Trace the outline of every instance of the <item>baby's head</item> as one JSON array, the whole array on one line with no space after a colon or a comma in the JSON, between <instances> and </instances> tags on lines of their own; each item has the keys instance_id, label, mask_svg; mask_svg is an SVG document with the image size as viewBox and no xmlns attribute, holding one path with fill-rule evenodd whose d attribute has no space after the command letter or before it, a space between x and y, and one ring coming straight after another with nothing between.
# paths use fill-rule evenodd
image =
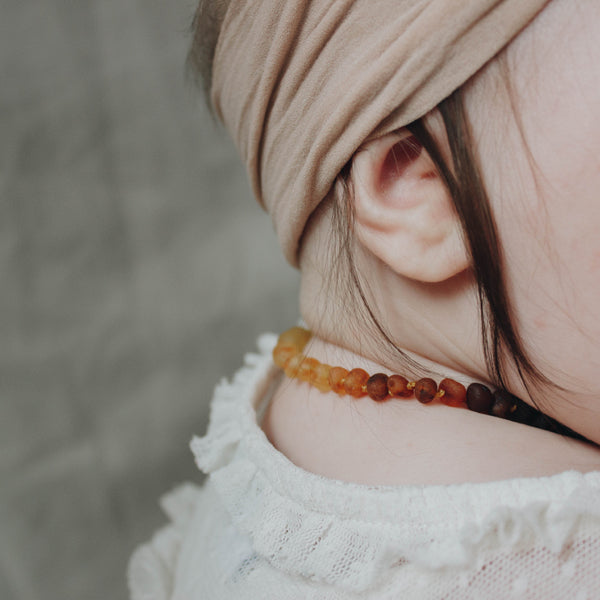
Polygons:
<instances>
[{"instance_id":1,"label":"baby's head","mask_svg":"<svg viewBox=\"0 0 600 600\"><path fill-rule=\"evenodd\" d=\"M259 3L233 1L228 14L224 3L209 2L198 15L194 56L201 58L217 110L236 140L249 170L256 195L269 208L287 258L302 271L301 307L305 320L320 336L394 366L387 342L480 378L499 381L516 394L528 398L527 386L543 389L548 402L560 396L545 378L572 391L572 401L596 411L600 390L595 374L600 362L600 319L597 302L600 292L600 206L596 197L600 188L600 63L596 41L600 32L600 7L592 0L513 1L456 3L452 2L361 2ZM569 403L556 406L554 416L573 427ZM600 440L593 423L574 426L591 439ZM209 66L222 22L226 30L218 41L214 78ZM358 11L355 22L343 10ZM447 20L434 20L437 9Z\"/></svg>"}]
</instances>

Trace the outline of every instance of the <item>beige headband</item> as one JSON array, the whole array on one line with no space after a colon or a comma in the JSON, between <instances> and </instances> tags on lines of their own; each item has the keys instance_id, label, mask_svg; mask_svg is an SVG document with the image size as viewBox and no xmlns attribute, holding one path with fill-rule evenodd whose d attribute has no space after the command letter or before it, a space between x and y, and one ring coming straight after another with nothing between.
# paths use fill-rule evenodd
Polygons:
<instances>
[{"instance_id":1,"label":"beige headband","mask_svg":"<svg viewBox=\"0 0 600 600\"><path fill-rule=\"evenodd\" d=\"M310 215L330 189L339 172L366 139L392 131L423 116L469 78L511 40L543 8L547 0L231 0L216 47L211 95L216 111L232 135L246 165L256 198L270 213L287 260L297 267L298 242Z\"/></svg>"}]
</instances>

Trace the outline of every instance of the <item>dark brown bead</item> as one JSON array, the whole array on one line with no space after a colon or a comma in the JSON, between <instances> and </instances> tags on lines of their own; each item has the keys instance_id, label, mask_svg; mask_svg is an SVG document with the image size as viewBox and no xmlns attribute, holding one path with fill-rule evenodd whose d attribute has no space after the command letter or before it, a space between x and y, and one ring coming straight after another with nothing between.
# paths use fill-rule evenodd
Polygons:
<instances>
[{"instance_id":1,"label":"dark brown bead","mask_svg":"<svg viewBox=\"0 0 600 600\"><path fill-rule=\"evenodd\" d=\"M423 378L416 382L414 390L414 394L417 399L422 403L428 403L432 401L435 396L437 392L437 386L436 382L432 379L428 378Z\"/></svg>"},{"instance_id":2,"label":"dark brown bead","mask_svg":"<svg viewBox=\"0 0 600 600\"><path fill-rule=\"evenodd\" d=\"M407 387L409 382L406 378L400 375L394 374L389 377L387 381L388 389L391 396L396 397L409 397L413 395L413 391Z\"/></svg>"},{"instance_id":3,"label":"dark brown bead","mask_svg":"<svg viewBox=\"0 0 600 600\"><path fill-rule=\"evenodd\" d=\"M510 418L511 413L516 409L516 400L514 396L505 390L498 389L494 392L493 397L494 402L491 410L491 414L500 418Z\"/></svg>"},{"instance_id":4,"label":"dark brown bead","mask_svg":"<svg viewBox=\"0 0 600 600\"><path fill-rule=\"evenodd\" d=\"M556 432L558 423L555 420L540 412L538 412L529 424L533 427L539 428L548 431Z\"/></svg>"},{"instance_id":5,"label":"dark brown bead","mask_svg":"<svg viewBox=\"0 0 600 600\"><path fill-rule=\"evenodd\" d=\"M538 414L538 411L521 400L517 398L515 410L510 413L509 419L516 422L529 425L532 424Z\"/></svg>"},{"instance_id":6,"label":"dark brown bead","mask_svg":"<svg viewBox=\"0 0 600 600\"><path fill-rule=\"evenodd\" d=\"M444 393L440 398L441 402L449 406L457 407L462 406L464 407L466 400L466 387L460 383L448 378L441 380L439 385L439 389L444 391Z\"/></svg>"},{"instance_id":7,"label":"dark brown bead","mask_svg":"<svg viewBox=\"0 0 600 600\"><path fill-rule=\"evenodd\" d=\"M344 388L346 393L356 398L359 398L367 394L365 388L369 376L367 372L360 368L355 368L348 373L344 381Z\"/></svg>"},{"instance_id":8,"label":"dark brown bead","mask_svg":"<svg viewBox=\"0 0 600 600\"><path fill-rule=\"evenodd\" d=\"M367 394L375 401L383 401L389 398L388 383L388 376L382 373L378 373L371 376L366 383Z\"/></svg>"},{"instance_id":9,"label":"dark brown bead","mask_svg":"<svg viewBox=\"0 0 600 600\"><path fill-rule=\"evenodd\" d=\"M487 386L477 383L472 383L467 390L467 404L469 409L473 411L485 414L489 414L492 408L493 402L493 397L491 392Z\"/></svg>"}]
</instances>

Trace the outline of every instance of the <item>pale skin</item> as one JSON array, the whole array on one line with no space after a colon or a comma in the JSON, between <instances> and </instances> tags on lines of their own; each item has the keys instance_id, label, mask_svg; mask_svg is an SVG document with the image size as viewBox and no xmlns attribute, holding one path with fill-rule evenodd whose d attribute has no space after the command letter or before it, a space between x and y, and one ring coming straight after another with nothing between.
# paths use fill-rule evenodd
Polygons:
<instances>
[{"instance_id":1,"label":"pale skin","mask_svg":"<svg viewBox=\"0 0 600 600\"><path fill-rule=\"evenodd\" d=\"M443 405L423 406L414 400L376 403L368 398L357 400L318 391L307 384L285 379L277 390L262 425L271 442L296 465L327 477L367 484L443 484L550 475L571 469L585 472L600 469L600 357L600 85L600 5L594 0L554 0L506 49L467 84L463 93L479 162L505 254L504 270L517 326L532 362L564 390L546 387L541 395L545 412L596 443L587 444L519 424ZM464 382L490 382L483 357L474 278L452 202L426 153L400 163L395 160L410 134L400 131L369 142L353 158L351 181L356 214L355 235L357 264L372 307L398 347L438 375ZM363 368L370 373L407 372L368 325L347 311L339 288L331 285L329 242L332 235L330 203L326 201L310 222L301 250L301 313L314 334L308 354L328 364ZM529 403L531 399L514 369L509 372L507 389ZM447 141L435 110L425 120L443 149Z\"/></svg>"}]
</instances>

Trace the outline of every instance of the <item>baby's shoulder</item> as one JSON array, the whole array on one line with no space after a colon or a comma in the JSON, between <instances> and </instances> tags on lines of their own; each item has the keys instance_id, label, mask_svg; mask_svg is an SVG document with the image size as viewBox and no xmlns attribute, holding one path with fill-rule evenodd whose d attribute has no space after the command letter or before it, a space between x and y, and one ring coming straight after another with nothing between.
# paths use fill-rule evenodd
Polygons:
<instances>
[{"instance_id":1,"label":"baby's shoulder","mask_svg":"<svg viewBox=\"0 0 600 600\"><path fill-rule=\"evenodd\" d=\"M466 410L447 407L443 405L426 406L414 401L393 400L385 403L375 403L368 398L354 400L331 393L322 393L301 383L287 381L277 390L263 418L262 427L270 442L292 462L303 469L329 478L370 485L439 484L492 481L524 477L548 476L570 470L583 472L600 471L600 448L542 430Z\"/></svg>"}]
</instances>

